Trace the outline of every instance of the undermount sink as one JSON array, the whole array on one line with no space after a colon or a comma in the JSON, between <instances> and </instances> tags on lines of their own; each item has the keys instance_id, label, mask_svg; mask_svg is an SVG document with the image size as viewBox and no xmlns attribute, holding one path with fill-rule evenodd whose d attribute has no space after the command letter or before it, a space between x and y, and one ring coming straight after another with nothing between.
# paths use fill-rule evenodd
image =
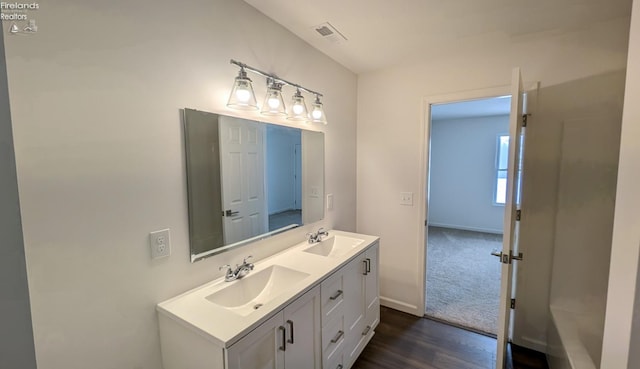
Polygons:
<instances>
[{"instance_id":1,"label":"undermount sink","mask_svg":"<svg viewBox=\"0 0 640 369\"><path fill-rule=\"evenodd\" d=\"M222 289L206 297L207 300L242 316L247 316L278 296L294 284L309 276L309 274L278 265L274 265L230 283Z\"/></svg>"},{"instance_id":2,"label":"undermount sink","mask_svg":"<svg viewBox=\"0 0 640 369\"><path fill-rule=\"evenodd\" d=\"M365 241L363 240L344 236L334 235L302 251L327 257L339 257L347 253Z\"/></svg>"}]
</instances>

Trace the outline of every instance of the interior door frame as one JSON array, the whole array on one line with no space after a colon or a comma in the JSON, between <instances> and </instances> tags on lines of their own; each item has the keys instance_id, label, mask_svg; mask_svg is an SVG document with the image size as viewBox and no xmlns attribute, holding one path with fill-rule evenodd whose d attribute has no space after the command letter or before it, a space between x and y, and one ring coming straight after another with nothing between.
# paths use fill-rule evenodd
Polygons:
<instances>
[{"instance_id":1,"label":"interior door frame","mask_svg":"<svg viewBox=\"0 0 640 369\"><path fill-rule=\"evenodd\" d=\"M447 94L424 97L422 107L422 120L420 136L421 146L421 156L420 160L419 185L420 190L417 195L417 203L420 204L420 212L418 228L418 239L422 243L418 250L418 279L417 284L419 288L419 300L417 304L419 315L424 315L426 311L426 275L427 251L426 247L427 239L427 227L429 202L428 199L430 190L429 186L430 164L431 126L431 111L432 105L451 103L470 100L487 99L503 96L511 95L511 85L506 85L489 88L457 92Z\"/></svg>"},{"instance_id":2,"label":"interior door frame","mask_svg":"<svg viewBox=\"0 0 640 369\"><path fill-rule=\"evenodd\" d=\"M423 97L421 113L420 142L421 149L419 177L418 181L420 190L417 194L416 204L420 204L420 215L418 219L418 239L421 243L417 254L418 270L417 281L419 300L416 304L418 310L416 315L424 316L426 312L426 288L427 238L425 221L428 221L428 202L429 184L428 179L430 168L431 116L431 105L450 103L468 100L483 99L511 95L511 84L474 90L470 90ZM527 113L531 113L536 111L540 82L528 82L524 81L524 90L527 95ZM518 325L518 314L511 319L511 326ZM509 338L518 338L513 336L513 329L509 329ZM519 285L517 276L513 283L516 289ZM521 246L520 251L527 251ZM524 196L522 206L524 210ZM516 274L518 269L516 265Z\"/></svg>"},{"instance_id":3,"label":"interior door frame","mask_svg":"<svg viewBox=\"0 0 640 369\"><path fill-rule=\"evenodd\" d=\"M422 120L420 136L421 146L421 151L419 181L420 190L417 195L417 203L420 204L420 214L418 228L418 239L422 243L418 250L418 277L417 284L419 288L419 300L417 304L419 314L424 315L426 311L426 294L427 232L428 210L429 206L428 199L430 190L429 186L431 129L431 109L432 105L451 103L472 100L487 99L511 95L511 85L504 85L495 87L457 92L440 95L428 96L423 98L422 111Z\"/></svg>"}]
</instances>

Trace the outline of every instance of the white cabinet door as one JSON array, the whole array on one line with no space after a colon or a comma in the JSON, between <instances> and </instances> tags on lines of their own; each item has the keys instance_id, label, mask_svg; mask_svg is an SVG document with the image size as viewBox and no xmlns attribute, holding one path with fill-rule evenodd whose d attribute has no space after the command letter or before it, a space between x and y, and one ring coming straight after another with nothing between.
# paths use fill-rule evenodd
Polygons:
<instances>
[{"instance_id":1,"label":"white cabinet door","mask_svg":"<svg viewBox=\"0 0 640 369\"><path fill-rule=\"evenodd\" d=\"M293 302L284 309L284 320L286 332L285 369L321 369L321 357L320 286L317 286Z\"/></svg>"},{"instance_id":2,"label":"white cabinet door","mask_svg":"<svg viewBox=\"0 0 640 369\"><path fill-rule=\"evenodd\" d=\"M227 361L226 369L285 369L285 343L286 329L283 325L283 314L281 312L268 320L230 347L227 351Z\"/></svg>"},{"instance_id":3,"label":"white cabinet door","mask_svg":"<svg viewBox=\"0 0 640 369\"><path fill-rule=\"evenodd\" d=\"M321 337L320 314L320 287L316 286L290 304L283 310L259 326L229 348L227 352L227 369L321 369Z\"/></svg>"},{"instance_id":4,"label":"white cabinet door","mask_svg":"<svg viewBox=\"0 0 640 369\"><path fill-rule=\"evenodd\" d=\"M376 327L379 322L380 316L379 287L378 279L379 257L379 247L377 243L365 253L365 262L367 266L365 278L365 304L366 308L365 321L365 331L363 331L363 335L367 335Z\"/></svg>"},{"instance_id":5,"label":"white cabinet door","mask_svg":"<svg viewBox=\"0 0 640 369\"><path fill-rule=\"evenodd\" d=\"M365 326L365 285L364 287L366 268L366 261L364 255L359 255L344 267L344 306L345 344L344 354L345 362L352 363L357 357L361 351L360 347L362 344L362 332Z\"/></svg>"}]
</instances>

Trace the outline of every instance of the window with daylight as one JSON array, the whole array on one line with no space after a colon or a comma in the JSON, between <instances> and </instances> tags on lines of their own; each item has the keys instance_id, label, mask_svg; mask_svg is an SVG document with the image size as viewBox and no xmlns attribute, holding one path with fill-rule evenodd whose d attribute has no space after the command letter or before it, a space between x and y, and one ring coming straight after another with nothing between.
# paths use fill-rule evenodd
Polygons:
<instances>
[{"instance_id":1,"label":"window with daylight","mask_svg":"<svg viewBox=\"0 0 640 369\"><path fill-rule=\"evenodd\" d=\"M506 201L507 179L509 140L509 135L499 135L497 144L496 167L496 178L494 196L494 203L497 204L504 205Z\"/></svg>"}]
</instances>

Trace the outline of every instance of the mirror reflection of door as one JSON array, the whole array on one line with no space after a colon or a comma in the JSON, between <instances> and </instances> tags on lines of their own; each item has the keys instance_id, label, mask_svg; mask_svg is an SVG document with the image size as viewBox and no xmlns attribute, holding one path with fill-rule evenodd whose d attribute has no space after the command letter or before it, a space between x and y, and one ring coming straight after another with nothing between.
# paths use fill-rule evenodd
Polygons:
<instances>
[{"instance_id":1,"label":"mirror reflection of door","mask_svg":"<svg viewBox=\"0 0 640 369\"><path fill-rule=\"evenodd\" d=\"M222 179L222 200L224 215L223 225L224 239L226 246L267 232L268 227L267 206L264 184L265 168L265 147L264 142L265 126L255 122L233 117L221 116L219 120L220 140L220 152Z\"/></svg>"}]
</instances>

